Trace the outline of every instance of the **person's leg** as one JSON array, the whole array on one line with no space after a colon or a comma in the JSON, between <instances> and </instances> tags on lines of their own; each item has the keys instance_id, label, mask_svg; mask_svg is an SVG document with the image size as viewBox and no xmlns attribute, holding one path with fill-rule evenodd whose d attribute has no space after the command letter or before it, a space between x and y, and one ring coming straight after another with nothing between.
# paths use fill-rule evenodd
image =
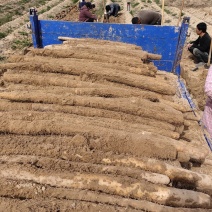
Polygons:
<instances>
[{"instance_id":1,"label":"person's leg","mask_svg":"<svg viewBox=\"0 0 212 212\"><path fill-rule=\"evenodd\" d=\"M86 22L94 22L94 19L93 18L89 18Z\"/></svg>"},{"instance_id":2,"label":"person's leg","mask_svg":"<svg viewBox=\"0 0 212 212\"><path fill-rule=\"evenodd\" d=\"M188 49L192 54L193 55L195 54L193 53L194 47L193 46L189 47Z\"/></svg>"},{"instance_id":3,"label":"person's leg","mask_svg":"<svg viewBox=\"0 0 212 212\"><path fill-rule=\"evenodd\" d=\"M116 9L114 7L112 14L111 12L110 16L115 16L116 12Z\"/></svg>"},{"instance_id":4,"label":"person's leg","mask_svg":"<svg viewBox=\"0 0 212 212\"><path fill-rule=\"evenodd\" d=\"M161 19L160 19L153 25L161 25Z\"/></svg>"},{"instance_id":5,"label":"person's leg","mask_svg":"<svg viewBox=\"0 0 212 212\"><path fill-rule=\"evenodd\" d=\"M204 63L208 62L208 54L205 52L203 52L196 48L193 49L193 54L196 58L198 63L199 62L204 62Z\"/></svg>"},{"instance_id":6,"label":"person's leg","mask_svg":"<svg viewBox=\"0 0 212 212\"><path fill-rule=\"evenodd\" d=\"M117 6L114 10L114 16L117 17L118 13L118 8Z\"/></svg>"},{"instance_id":7,"label":"person's leg","mask_svg":"<svg viewBox=\"0 0 212 212\"><path fill-rule=\"evenodd\" d=\"M109 14L104 14L104 20L105 22L109 22Z\"/></svg>"}]
</instances>

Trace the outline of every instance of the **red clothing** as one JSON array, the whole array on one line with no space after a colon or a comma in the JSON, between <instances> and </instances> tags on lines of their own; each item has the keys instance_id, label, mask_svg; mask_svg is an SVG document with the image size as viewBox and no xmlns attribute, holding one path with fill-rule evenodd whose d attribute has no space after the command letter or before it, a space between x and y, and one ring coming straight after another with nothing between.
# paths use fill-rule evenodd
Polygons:
<instances>
[{"instance_id":1,"label":"red clothing","mask_svg":"<svg viewBox=\"0 0 212 212\"><path fill-rule=\"evenodd\" d=\"M81 22L85 22L89 20L90 19L92 19L97 20L97 19L96 15L95 15L91 13L89 8L85 7L87 6L85 5L80 9L79 20Z\"/></svg>"}]
</instances>

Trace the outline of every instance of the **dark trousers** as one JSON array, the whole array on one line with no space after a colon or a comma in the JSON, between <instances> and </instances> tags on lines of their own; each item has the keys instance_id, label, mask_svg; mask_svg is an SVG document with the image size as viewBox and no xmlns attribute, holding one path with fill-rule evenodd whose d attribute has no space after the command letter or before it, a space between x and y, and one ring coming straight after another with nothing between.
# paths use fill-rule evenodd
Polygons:
<instances>
[{"instance_id":1,"label":"dark trousers","mask_svg":"<svg viewBox=\"0 0 212 212\"><path fill-rule=\"evenodd\" d=\"M88 18L90 19L86 20L86 22L94 22L94 18Z\"/></svg>"},{"instance_id":2,"label":"dark trousers","mask_svg":"<svg viewBox=\"0 0 212 212\"><path fill-rule=\"evenodd\" d=\"M187 49L194 55L194 56L197 61L196 61L197 63L202 62L207 63L208 61L208 56L209 56L207 52L203 52L198 49L191 46L191 47Z\"/></svg>"},{"instance_id":3,"label":"dark trousers","mask_svg":"<svg viewBox=\"0 0 212 212\"><path fill-rule=\"evenodd\" d=\"M153 25L161 25L161 19L157 20L157 22Z\"/></svg>"}]
</instances>

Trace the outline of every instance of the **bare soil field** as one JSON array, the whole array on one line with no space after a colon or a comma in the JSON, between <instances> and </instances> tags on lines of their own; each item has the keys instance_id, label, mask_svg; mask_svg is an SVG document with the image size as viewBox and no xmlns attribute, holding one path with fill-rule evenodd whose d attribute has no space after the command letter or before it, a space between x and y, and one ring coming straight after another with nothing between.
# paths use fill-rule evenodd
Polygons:
<instances>
[{"instance_id":1,"label":"bare soil field","mask_svg":"<svg viewBox=\"0 0 212 212\"><path fill-rule=\"evenodd\" d=\"M26 14L0 26L1 32L7 28L6 24L14 27L12 31L0 40L2 58L7 57L0 64L1 81L0 86L0 167L0 211L36 211L142 211L169 212L212 211L212 158L202 130L198 124L199 118L195 116L186 100L181 97L177 82L177 76L167 72L159 71L152 63L148 64L141 62L145 59L159 57L143 51L140 47L134 45L108 41L87 39L68 39L60 45L51 45L41 49L28 48L21 54L22 48L12 47L15 38L21 39L19 31L26 28L17 27L20 20L24 20ZM201 110L204 106L203 84L208 70L202 68L195 72L191 71L194 64L189 58L185 48L181 65L184 79L197 104L197 113L201 115ZM40 8L44 8L48 5L54 5L42 14L42 18L77 21L78 14L77 3L66 1L49 1ZM120 15L116 18L111 18L109 22L120 23L129 23L133 14L141 7L148 7L157 10L161 7L155 2L132 2L132 13L126 12L126 1L120 1L121 9ZM185 1L185 7L183 11L186 15L196 11L191 18L191 35L188 40L195 37L194 30L196 23L207 20L210 29L211 12L205 12L205 19L197 13L200 9L200 1ZM180 4L170 0L165 15L165 24L176 24L179 19L172 14L179 12ZM95 0L96 12L99 16L99 20L104 21L101 15L102 3ZM211 5L206 1L201 1L205 11ZM30 40L29 33L25 36Z\"/></svg>"}]
</instances>

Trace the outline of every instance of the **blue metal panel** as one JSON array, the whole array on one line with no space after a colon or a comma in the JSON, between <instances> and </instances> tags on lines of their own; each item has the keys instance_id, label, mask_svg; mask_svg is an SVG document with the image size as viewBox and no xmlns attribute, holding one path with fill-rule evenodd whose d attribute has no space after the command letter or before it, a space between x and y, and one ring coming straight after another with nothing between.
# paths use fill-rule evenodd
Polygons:
<instances>
[{"instance_id":1,"label":"blue metal panel","mask_svg":"<svg viewBox=\"0 0 212 212\"><path fill-rule=\"evenodd\" d=\"M143 25L121 24L92 23L69 22L61 21L50 21L40 20L40 35L42 39L42 43L43 47L50 44L59 44L63 42L57 39L60 36L66 36L76 38L91 38L109 40L113 41L117 41L134 44L142 47L142 49L151 53L160 54L162 55L162 61L156 63L159 69L170 71L172 70L172 65L175 57L177 45L179 34L179 27L157 26ZM169 68L165 63L170 63Z\"/></svg>"},{"instance_id":2,"label":"blue metal panel","mask_svg":"<svg viewBox=\"0 0 212 212\"><path fill-rule=\"evenodd\" d=\"M59 44L63 43L57 38L61 36L76 38L89 38L109 40L113 41L117 41L134 44L142 47L142 49L150 53L161 54L163 58L159 61L153 61L159 70L164 70L170 72L173 70L173 65L176 60L178 44L180 39L181 27L167 26L138 25L126 24L95 23L75 22L62 21L42 20L38 20L36 25L33 18L37 14L32 14L30 17L31 24L38 27L32 31L33 35L33 40L34 47L44 47L51 44ZM36 38L35 40L34 37L39 37L39 42Z\"/></svg>"},{"instance_id":3,"label":"blue metal panel","mask_svg":"<svg viewBox=\"0 0 212 212\"><path fill-rule=\"evenodd\" d=\"M51 44L56 44L62 42L58 40L58 36L66 36L76 38L92 38L108 40L117 41L135 44L142 47L145 50L151 53L161 54L167 59L173 59L177 45L179 34L179 27L157 26L143 25L121 24L94 23L67 22L63 21L50 21L40 20L41 34L44 47L45 46ZM172 48L175 47L175 49Z\"/></svg>"},{"instance_id":4,"label":"blue metal panel","mask_svg":"<svg viewBox=\"0 0 212 212\"><path fill-rule=\"evenodd\" d=\"M36 14L36 10L34 9L30 9L30 19L32 32L32 36L33 44L35 48L42 48L42 39L40 37L40 28L39 24L38 17Z\"/></svg>"},{"instance_id":5,"label":"blue metal panel","mask_svg":"<svg viewBox=\"0 0 212 212\"><path fill-rule=\"evenodd\" d=\"M187 99L188 103L189 103L190 107L194 113L196 117L196 115L194 111L196 108L195 104L192 99L187 89L185 84L184 83L180 78L179 76L178 79L178 87L181 94L181 97Z\"/></svg>"},{"instance_id":6,"label":"blue metal panel","mask_svg":"<svg viewBox=\"0 0 212 212\"><path fill-rule=\"evenodd\" d=\"M178 74L176 75L180 75L180 64L182 56L184 45L185 41L187 36L188 24L190 20L190 18L188 17L184 17L182 25L180 30L181 30L180 32L178 44L177 49L175 60L173 65L172 72Z\"/></svg>"}]
</instances>

